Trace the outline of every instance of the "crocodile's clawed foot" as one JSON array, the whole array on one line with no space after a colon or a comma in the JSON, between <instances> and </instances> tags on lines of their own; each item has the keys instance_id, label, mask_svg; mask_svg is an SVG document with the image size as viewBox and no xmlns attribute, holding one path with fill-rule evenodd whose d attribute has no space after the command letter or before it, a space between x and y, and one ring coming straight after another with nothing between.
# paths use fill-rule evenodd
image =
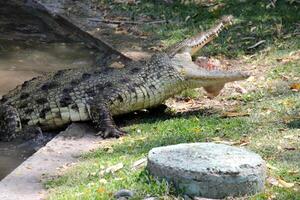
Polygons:
<instances>
[{"instance_id":1,"label":"crocodile's clawed foot","mask_svg":"<svg viewBox=\"0 0 300 200\"><path fill-rule=\"evenodd\" d=\"M124 131L120 130L116 128L108 127L110 128L107 128L103 131L98 132L97 135L101 135L104 138L108 138L112 137L119 138L119 137L124 135L127 133Z\"/></svg>"}]
</instances>

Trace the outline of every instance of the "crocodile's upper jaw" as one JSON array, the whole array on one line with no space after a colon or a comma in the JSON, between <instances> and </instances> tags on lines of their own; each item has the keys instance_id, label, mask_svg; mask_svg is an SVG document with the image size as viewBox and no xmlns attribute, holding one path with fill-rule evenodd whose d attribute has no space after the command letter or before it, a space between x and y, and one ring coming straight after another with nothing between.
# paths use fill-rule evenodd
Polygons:
<instances>
[{"instance_id":1,"label":"crocodile's upper jaw","mask_svg":"<svg viewBox=\"0 0 300 200\"><path fill-rule=\"evenodd\" d=\"M187 41L185 52L187 52L192 56L196 54L202 47L217 37L222 30L230 25L232 25L233 21L233 16L231 15L227 15L229 16L223 16L219 23L204 33L201 33L195 36L188 40Z\"/></svg>"},{"instance_id":2,"label":"crocodile's upper jaw","mask_svg":"<svg viewBox=\"0 0 300 200\"><path fill-rule=\"evenodd\" d=\"M233 16L231 15L227 15L229 16L223 16L219 22L214 26L210 29L208 31L202 32L175 45L171 47L168 51L168 54L172 57L179 53L188 53L192 56L196 54L202 47L211 41L218 36L218 35L222 30L230 25L232 25L233 21Z\"/></svg>"}]
</instances>

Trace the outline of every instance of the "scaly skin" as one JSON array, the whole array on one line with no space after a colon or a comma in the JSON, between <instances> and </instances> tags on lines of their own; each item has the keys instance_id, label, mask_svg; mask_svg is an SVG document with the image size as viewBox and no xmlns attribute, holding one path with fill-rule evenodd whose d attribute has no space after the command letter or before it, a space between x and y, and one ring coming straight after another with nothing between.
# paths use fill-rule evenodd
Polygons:
<instances>
[{"instance_id":1,"label":"scaly skin","mask_svg":"<svg viewBox=\"0 0 300 200\"><path fill-rule=\"evenodd\" d=\"M72 122L90 120L94 123L100 134L104 137L118 137L125 133L117 128L111 116L113 116L159 105L169 98L189 88L200 88L198 87L211 88L207 91L214 93L219 90L228 82L245 79L249 75L238 72L226 72L215 70L208 70L200 67L192 62L190 52L185 51L181 52L171 56L170 54L157 54L153 56L147 61L135 61L129 62L123 69L115 69L108 67L99 68L91 67L67 70L63 70L33 79L24 83L20 86L10 92L1 99L0 106L0 138L3 140L9 140L26 135L24 132L28 132L28 128L39 127L43 130L47 130L56 129Z\"/></svg>"}]
</instances>

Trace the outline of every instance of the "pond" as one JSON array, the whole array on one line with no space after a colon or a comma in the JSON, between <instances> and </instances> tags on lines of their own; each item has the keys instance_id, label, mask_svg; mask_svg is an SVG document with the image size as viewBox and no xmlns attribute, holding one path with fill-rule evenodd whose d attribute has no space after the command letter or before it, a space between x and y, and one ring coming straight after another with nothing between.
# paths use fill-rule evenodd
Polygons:
<instances>
[{"instance_id":1,"label":"pond","mask_svg":"<svg viewBox=\"0 0 300 200\"><path fill-rule=\"evenodd\" d=\"M55 71L60 69L81 67L91 65L94 61L94 52L84 47L83 44L77 43L46 43L30 44L7 41L0 41L0 97L18 85L31 78L48 72ZM26 141L0 142L0 180L13 170L48 141L52 138L52 134L48 135L44 138L39 138L38 140Z\"/></svg>"}]
</instances>

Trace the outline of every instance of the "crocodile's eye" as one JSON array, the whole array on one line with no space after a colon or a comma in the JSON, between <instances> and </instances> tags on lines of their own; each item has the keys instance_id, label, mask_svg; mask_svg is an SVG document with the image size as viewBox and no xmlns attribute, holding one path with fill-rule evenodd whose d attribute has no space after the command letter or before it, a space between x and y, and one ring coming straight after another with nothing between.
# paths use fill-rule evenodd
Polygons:
<instances>
[{"instance_id":1,"label":"crocodile's eye","mask_svg":"<svg viewBox=\"0 0 300 200\"><path fill-rule=\"evenodd\" d=\"M91 76L91 74L87 73L83 73L82 76L82 80L86 80L90 78Z\"/></svg>"},{"instance_id":2,"label":"crocodile's eye","mask_svg":"<svg viewBox=\"0 0 300 200\"><path fill-rule=\"evenodd\" d=\"M76 79L73 80L69 83L73 86L77 86L80 82L80 80Z\"/></svg>"},{"instance_id":3,"label":"crocodile's eye","mask_svg":"<svg viewBox=\"0 0 300 200\"><path fill-rule=\"evenodd\" d=\"M140 70L140 68L136 67L130 70L130 74L137 74Z\"/></svg>"},{"instance_id":4,"label":"crocodile's eye","mask_svg":"<svg viewBox=\"0 0 300 200\"><path fill-rule=\"evenodd\" d=\"M40 104L44 104L48 102L47 98L38 98L40 99L36 99L36 103L42 105Z\"/></svg>"},{"instance_id":5,"label":"crocodile's eye","mask_svg":"<svg viewBox=\"0 0 300 200\"><path fill-rule=\"evenodd\" d=\"M23 100L29 97L30 96L29 93L25 93L25 92L20 95L20 100Z\"/></svg>"},{"instance_id":6,"label":"crocodile's eye","mask_svg":"<svg viewBox=\"0 0 300 200\"><path fill-rule=\"evenodd\" d=\"M54 81L50 82L48 82L42 85L41 88L43 91L46 91L54 88L58 86L59 86L58 82Z\"/></svg>"}]
</instances>

